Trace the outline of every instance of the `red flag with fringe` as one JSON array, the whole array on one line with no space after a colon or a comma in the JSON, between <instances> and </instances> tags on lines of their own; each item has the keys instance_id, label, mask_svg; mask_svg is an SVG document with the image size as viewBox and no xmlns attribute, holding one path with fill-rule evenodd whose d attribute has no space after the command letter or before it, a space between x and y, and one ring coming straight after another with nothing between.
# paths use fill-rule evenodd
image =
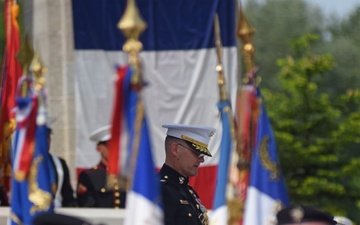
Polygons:
<instances>
[{"instance_id":1,"label":"red flag with fringe","mask_svg":"<svg viewBox=\"0 0 360 225\"><path fill-rule=\"evenodd\" d=\"M2 68L1 81L1 98L0 121L0 136L1 140L0 149L0 164L1 168L0 172L1 182L0 184L4 186L7 193L10 189L9 184L11 172L10 153L10 143L11 135L15 129L15 122L14 117L15 115L12 111L16 104L15 99L17 83L22 74L21 66L17 60L16 56L20 48L20 31L18 21L19 7L15 0L5 0L4 4L5 26L5 38L6 43L5 48Z\"/></svg>"}]
</instances>

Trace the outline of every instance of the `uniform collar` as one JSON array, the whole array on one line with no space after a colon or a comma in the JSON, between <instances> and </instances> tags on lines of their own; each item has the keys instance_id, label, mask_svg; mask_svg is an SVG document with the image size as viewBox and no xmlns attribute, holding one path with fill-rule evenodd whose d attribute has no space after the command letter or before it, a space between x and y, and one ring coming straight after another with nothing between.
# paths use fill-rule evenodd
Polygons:
<instances>
[{"instance_id":1,"label":"uniform collar","mask_svg":"<svg viewBox=\"0 0 360 225\"><path fill-rule=\"evenodd\" d=\"M96 166L100 169L107 170L107 166L103 163L101 162Z\"/></svg>"},{"instance_id":2,"label":"uniform collar","mask_svg":"<svg viewBox=\"0 0 360 225\"><path fill-rule=\"evenodd\" d=\"M164 164L161 169L160 172L162 181L163 180L165 180L173 183L177 183L181 185L188 185L189 179L190 178L186 177L183 176L179 173L169 166L165 164Z\"/></svg>"}]
</instances>

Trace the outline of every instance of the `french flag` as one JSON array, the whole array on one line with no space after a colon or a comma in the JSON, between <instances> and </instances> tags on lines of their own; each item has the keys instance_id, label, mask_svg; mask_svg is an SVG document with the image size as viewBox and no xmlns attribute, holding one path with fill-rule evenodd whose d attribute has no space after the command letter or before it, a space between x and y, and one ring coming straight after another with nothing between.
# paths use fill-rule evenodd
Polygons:
<instances>
[{"instance_id":1,"label":"french flag","mask_svg":"<svg viewBox=\"0 0 360 225\"><path fill-rule=\"evenodd\" d=\"M147 119L147 123L155 169L159 169L165 160L164 141L166 134L161 125L167 123L177 123L210 126L222 130L217 103L219 98L217 81L218 75L215 69L217 58L215 48L213 21L216 12L219 16L221 31L221 39L223 43L223 65L231 101L235 103L237 86L238 58L236 44L236 17L237 1L233 0L136 0L140 15L147 25L147 29L139 36L143 46L143 50L140 54L143 76L146 85L142 93ZM98 127L108 124L111 117L111 108L114 96L113 82L115 70L115 65L127 65L128 55L121 50L126 38L116 26L122 16L126 7L126 0L72 0L73 11L74 41L75 54L74 73L76 112L77 141L76 148L76 165L79 170L91 167L97 163L99 159L94 144L88 140L89 133ZM208 208L212 208L221 138L220 134L216 134L209 144L213 157L207 160L199 169L199 176L190 179L190 183L198 193L204 204ZM127 142L125 137L120 143L126 148ZM127 163L121 162L122 167ZM120 159L125 160L125 156Z\"/></svg>"},{"instance_id":2,"label":"french flag","mask_svg":"<svg viewBox=\"0 0 360 225\"><path fill-rule=\"evenodd\" d=\"M276 220L275 216L277 211L289 204L289 199L284 178L281 171L277 154L276 142L271 123L266 110L265 105L262 101L259 111L257 134L255 150L253 154L251 163L250 182L247 193L244 216L244 225L262 225L275 224ZM259 88L258 90L259 96L261 96Z\"/></svg>"},{"instance_id":3,"label":"french flag","mask_svg":"<svg viewBox=\"0 0 360 225\"><path fill-rule=\"evenodd\" d=\"M163 208L160 190L159 178L157 177L151 147L151 141L149 136L146 113L141 106L142 104L141 93L136 91L131 88L131 78L134 74L130 66L126 66L123 72L125 74L124 81L124 89L123 96L125 104L125 113L127 128L127 133L129 134L128 151L128 168L130 176L128 181L131 186L127 195L126 206L127 212L125 220L125 225L141 224L158 225L164 224L164 217Z\"/></svg>"}]
</instances>

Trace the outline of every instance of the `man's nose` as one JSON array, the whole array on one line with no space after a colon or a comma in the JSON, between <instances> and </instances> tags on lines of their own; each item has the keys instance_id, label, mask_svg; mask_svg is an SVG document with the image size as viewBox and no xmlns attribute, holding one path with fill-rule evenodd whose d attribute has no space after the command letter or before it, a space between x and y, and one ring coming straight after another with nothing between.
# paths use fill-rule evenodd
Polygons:
<instances>
[{"instance_id":1,"label":"man's nose","mask_svg":"<svg viewBox=\"0 0 360 225\"><path fill-rule=\"evenodd\" d=\"M202 163L205 161L204 156L200 157L198 157L198 161Z\"/></svg>"}]
</instances>

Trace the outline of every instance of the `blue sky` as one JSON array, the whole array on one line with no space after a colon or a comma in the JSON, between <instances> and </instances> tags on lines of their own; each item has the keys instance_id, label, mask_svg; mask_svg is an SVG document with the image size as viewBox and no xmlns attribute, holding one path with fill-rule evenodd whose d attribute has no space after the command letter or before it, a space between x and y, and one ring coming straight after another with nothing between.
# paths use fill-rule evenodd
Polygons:
<instances>
[{"instance_id":1,"label":"blue sky","mask_svg":"<svg viewBox=\"0 0 360 225\"><path fill-rule=\"evenodd\" d=\"M319 7L323 10L324 14L328 16L333 15L335 15L343 19L347 17L357 6L360 6L360 0L304 0L311 4L317 5ZM239 2L244 3L251 0L238 0ZM255 0L258 1L266 1L264 0ZM292 0L287 0L290 1Z\"/></svg>"},{"instance_id":2,"label":"blue sky","mask_svg":"<svg viewBox=\"0 0 360 225\"><path fill-rule=\"evenodd\" d=\"M314 4L320 7L326 15L330 15L334 14L340 17L340 18L344 18L348 16L351 12L355 10L356 7L360 6L360 0L305 0L308 2L312 4Z\"/></svg>"}]
</instances>

